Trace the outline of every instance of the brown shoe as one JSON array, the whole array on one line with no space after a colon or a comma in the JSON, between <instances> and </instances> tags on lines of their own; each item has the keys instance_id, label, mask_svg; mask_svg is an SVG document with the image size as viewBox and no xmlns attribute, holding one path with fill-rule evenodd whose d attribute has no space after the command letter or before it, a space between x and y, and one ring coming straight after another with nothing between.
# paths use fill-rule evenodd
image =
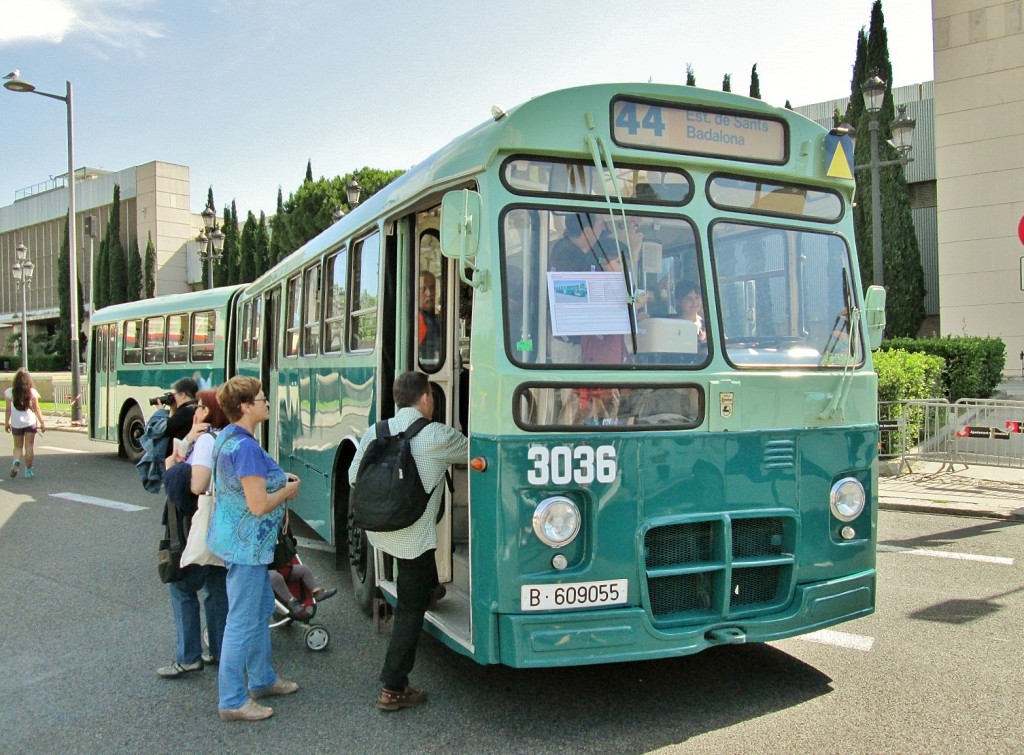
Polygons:
<instances>
[{"instance_id":1,"label":"brown shoe","mask_svg":"<svg viewBox=\"0 0 1024 755\"><path fill-rule=\"evenodd\" d=\"M408 686L402 691L394 691L382 686L377 704L378 709L393 711L417 705L426 700L426 693L420 690Z\"/></svg>"},{"instance_id":2,"label":"brown shoe","mask_svg":"<svg viewBox=\"0 0 1024 755\"><path fill-rule=\"evenodd\" d=\"M293 681L286 681L279 678L271 686L258 690L250 692L250 696L254 699L270 696L281 695L288 695L294 693L299 689L299 685Z\"/></svg>"},{"instance_id":3,"label":"brown shoe","mask_svg":"<svg viewBox=\"0 0 1024 755\"><path fill-rule=\"evenodd\" d=\"M430 598L426 607L426 610L431 611L435 609L439 601L445 597L446 593L445 585L439 584L432 589Z\"/></svg>"},{"instance_id":4,"label":"brown shoe","mask_svg":"<svg viewBox=\"0 0 1024 755\"><path fill-rule=\"evenodd\" d=\"M244 705L239 708L233 709L223 709L219 710L219 716L222 721L257 721L267 719L273 715L273 708L261 705L250 699Z\"/></svg>"}]
</instances>

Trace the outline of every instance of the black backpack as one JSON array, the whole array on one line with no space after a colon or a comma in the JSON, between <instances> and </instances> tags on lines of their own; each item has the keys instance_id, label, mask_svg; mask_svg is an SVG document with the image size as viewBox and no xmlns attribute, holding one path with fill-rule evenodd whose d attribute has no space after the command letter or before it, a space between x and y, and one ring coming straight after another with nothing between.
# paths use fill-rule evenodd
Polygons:
<instances>
[{"instance_id":1,"label":"black backpack","mask_svg":"<svg viewBox=\"0 0 1024 755\"><path fill-rule=\"evenodd\" d=\"M360 529L375 532L389 532L406 528L416 522L424 513L432 491L426 491L420 477L409 443L431 421L426 418L419 418L404 431L392 436L387 420L376 422L376 437L365 450L350 495L350 508L353 524Z\"/></svg>"}]
</instances>

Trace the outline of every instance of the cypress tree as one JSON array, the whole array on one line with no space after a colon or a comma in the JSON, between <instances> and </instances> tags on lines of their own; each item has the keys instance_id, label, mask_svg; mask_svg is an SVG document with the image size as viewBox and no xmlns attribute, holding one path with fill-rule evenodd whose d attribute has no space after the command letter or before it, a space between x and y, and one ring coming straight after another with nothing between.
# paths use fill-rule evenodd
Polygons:
<instances>
[{"instance_id":1,"label":"cypress tree","mask_svg":"<svg viewBox=\"0 0 1024 755\"><path fill-rule=\"evenodd\" d=\"M256 245L254 257L255 271L255 277L258 277L271 268L270 243L270 238L268 230L267 220L265 214L261 210L256 236Z\"/></svg>"},{"instance_id":2,"label":"cypress tree","mask_svg":"<svg viewBox=\"0 0 1024 755\"><path fill-rule=\"evenodd\" d=\"M759 77L757 71L757 64L755 63L752 68L751 73L751 77L749 95L752 98L761 99L759 81Z\"/></svg>"},{"instance_id":3,"label":"cypress tree","mask_svg":"<svg viewBox=\"0 0 1024 755\"><path fill-rule=\"evenodd\" d=\"M224 248L221 261L221 275L216 276L219 285L231 285L242 282L240 275L240 240L238 224L238 212L234 199L229 207L225 207L222 231L225 236Z\"/></svg>"},{"instance_id":4,"label":"cypress tree","mask_svg":"<svg viewBox=\"0 0 1024 755\"><path fill-rule=\"evenodd\" d=\"M144 278L144 284L145 298L152 298L155 294L156 257L155 248L152 241L151 233L148 233L147 244L145 255Z\"/></svg>"},{"instance_id":5,"label":"cypress tree","mask_svg":"<svg viewBox=\"0 0 1024 755\"><path fill-rule=\"evenodd\" d=\"M696 86L696 82L695 77L694 70L691 64L687 62L686 67L686 86Z\"/></svg>"},{"instance_id":6,"label":"cypress tree","mask_svg":"<svg viewBox=\"0 0 1024 755\"><path fill-rule=\"evenodd\" d=\"M95 309L100 309L107 306L112 303L110 299L109 288L107 241L104 233L104 237L100 239L99 247L94 260L94 287Z\"/></svg>"},{"instance_id":7,"label":"cypress tree","mask_svg":"<svg viewBox=\"0 0 1024 755\"><path fill-rule=\"evenodd\" d=\"M128 261L126 301L137 301L143 297L143 264L137 236L133 240L130 248Z\"/></svg>"},{"instance_id":8,"label":"cypress tree","mask_svg":"<svg viewBox=\"0 0 1024 755\"><path fill-rule=\"evenodd\" d=\"M70 250L69 243L68 224L65 220L63 237L57 262L58 268L58 298L59 322L57 336L55 340L56 350L62 364L70 366L70 303L68 294L70 290L69 281L70 274L69 269Z\"/></svg>"},{"instance_id":9,"label":"cypress tree","mask_svg":"<svg viewBox=\"0 0 1024 755\"><path fill-rule=\"evenodd\" d=\"M282 190L279 186L277 197L276 213L271 220L270 229L271 233L269 241L268 269L289 254L284 242L287 237L287 217L284 207Z\"/></svg>"},{"instance_id":10,"label":"cypress tree","mask_svg":"<svg viewBox=\"0 0 1024 755\"><path fill-rule=\"evenodd\" d=\"M250 282L255 279L257 270L256 261L257 250L256 233L256 221L254 213L250 210L247 215L247 219L241 232L239 262L239 282Z\"/></svg>"},{"instance_id":11,"label":"cypress tree","mask_svg":"<svg viewBox=\"0 0 1024 755\"><path fill-rule=\"evenodd\" d=\"M896 164L879 169L882 230L882 251L885 270L887 337L916 336L924 318L924 277L917 237L913 226L910 200L902 165ZM887 143L891 136L890 125L896 114L892 89L892 72L881 0L874 0L868 34L859 33L847 122L855 125L859 137L855 149L856 165L870 164L870 126L860 87L871 76L876 75L886 82L886 93L878 119L879 161L897 160L899 153ZM873 256L871 186L870 170L863 170L858 173L857 202L853 213L857 244L861 257L862 280L867 284L873 280Z\"/></svg>"},{"instance_id":12,"label":"cypress tree","mask_svg":"<svg viewBox=\"0 0 1024 755\"><path fill-rule=\"evenodd\" d=\"M309 183L313 181L313 175L311 165L311 158L307 162L306 172L305 174L304 183Z\"/></svg>"},{"instance_id":13,"label":"cypress tree","mask_svg":"<svg viewBox=\"0 0 1024 755\"><path fill-rule=\"evenodd\" d=\"M110 216L105 236L107 243L107 261L108 291L110 303L119 303L128 301L128 280L126 255L121 241L120 206L120 185L114 185Z\"/></svg>"},{"instance_id":14,"label":"cypress tree","mask_svg":"<svg viewBox=\"0 0 1024 755\"><path fill-rule=\"evenodd\" d=\"M722 92L731 92L731 74L725 74L723 79L722 86Z\"/></svg>"}]
</instances>

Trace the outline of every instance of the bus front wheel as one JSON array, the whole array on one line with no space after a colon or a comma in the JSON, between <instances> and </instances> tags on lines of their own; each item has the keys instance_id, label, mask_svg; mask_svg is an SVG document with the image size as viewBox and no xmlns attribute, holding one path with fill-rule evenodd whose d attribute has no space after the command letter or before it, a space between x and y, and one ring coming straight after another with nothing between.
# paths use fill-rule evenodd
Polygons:
<instances>
[{"instance_id":1,"label":"bus front wheel","mask_svg":"<svg viewBox=\"0 0 1024 755\"><path fill-rule=\"evenodd\" d=\"M137 406L132 406L125 414L121 422L119 451L120 455L133 463L137 463L142 457L144 452L140 440L145 430L145 420L141 409Z\"/></svg>"},{"instance_id":2,"label":"bus front wheel","mask_svg":"<svg viewBox=\"0 0 1024 755\"><path fill-rule=\"evenodd\" d=\"M353 524L351 511L350 511L347 530L347 539L350 568L354 596L357 604L362 612L367 616L371 616L373 599L377 592L373 551L364 532Z\"/></svg>"}]
</instances>

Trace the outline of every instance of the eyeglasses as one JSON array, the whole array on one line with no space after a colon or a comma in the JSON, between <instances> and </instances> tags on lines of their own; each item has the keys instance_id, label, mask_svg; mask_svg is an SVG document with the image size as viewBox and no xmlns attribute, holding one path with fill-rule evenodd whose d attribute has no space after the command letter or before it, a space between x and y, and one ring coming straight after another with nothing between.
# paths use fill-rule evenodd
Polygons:
<instances>
[{"instance_id":1,"label":"eyeglasses","mask_svg":"<svg viewBox=\"0 0 1024 755\"><path fill-rule=\"evenodd\" d=\"M253 403L261 402L269 404L269 399L265 397L258 397L253 399Z\"/></svg>"}]
</instances>

